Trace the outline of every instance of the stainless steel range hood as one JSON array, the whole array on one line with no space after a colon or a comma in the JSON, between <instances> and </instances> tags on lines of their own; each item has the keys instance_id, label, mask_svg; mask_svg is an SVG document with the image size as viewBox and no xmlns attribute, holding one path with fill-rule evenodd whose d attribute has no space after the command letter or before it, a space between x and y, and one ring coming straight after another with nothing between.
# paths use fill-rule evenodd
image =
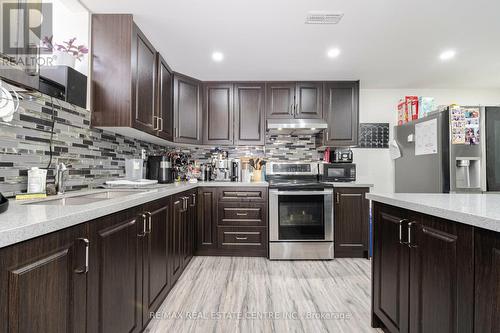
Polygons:
<instances>
[{"instance_id":1,"label":"stainless steel range hood","mask_svg":"<svg viewBox=\"0 0 500 333\"><path fill-rule=\"evenodd\" d=\"M324 120L320 119L268 119L267 122L267 131L271 134L288 134L307 135L316 134L327 128L327 124Z\"/></svg>"}]
</instances>

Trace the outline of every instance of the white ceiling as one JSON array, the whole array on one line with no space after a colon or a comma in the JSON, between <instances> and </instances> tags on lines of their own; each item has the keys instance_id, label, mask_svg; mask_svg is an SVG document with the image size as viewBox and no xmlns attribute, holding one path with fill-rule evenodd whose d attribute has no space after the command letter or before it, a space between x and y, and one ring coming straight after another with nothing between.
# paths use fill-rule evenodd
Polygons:
<instances>
[{"instance_id":1,"label":"white ceiling","mask_svg":"<svg viewBox=\"0 0 500 333\"><path fill-rule=\"evenodd\" d=\"M205 80L343 80L360 79L363 88L500 88L500 1L493 0L192 0L81 0L93 13L133 13L136 22L174 70ZM346 15L338 25L304 25L305 14L311 10L341 11ZM439 54L445 49L456 49L456 59L446 62L439 61ZM341 48L341 55L335 59L326 58L327 50L332 47ZM213 62L210 55L214 51L222 51L226 58L220 63Z\"/></svg>"}]
</instances>

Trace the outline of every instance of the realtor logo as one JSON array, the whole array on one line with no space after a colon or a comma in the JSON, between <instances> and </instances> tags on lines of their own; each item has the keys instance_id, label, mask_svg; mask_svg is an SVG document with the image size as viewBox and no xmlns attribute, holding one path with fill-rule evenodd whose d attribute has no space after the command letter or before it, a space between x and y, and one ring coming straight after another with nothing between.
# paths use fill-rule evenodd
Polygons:
<instances>
[{"instance_id":1,"label":"realtor logo","mask_svg":"<svg viewBox=\"0 0 500 333\"><path fill-rule=\"evenodd\" d=\"M23 55L27 57L36 56L41 52L46 53L52 53L51 49L41 47L44 39L52 36L52 25L53 11L51 3L42 3L41 1L27 2L18 1L20 2L4 1L0 0L1 3L2 19L1 27L2 31L2 53L18 58Z\"/></svg>"}]
</instances>

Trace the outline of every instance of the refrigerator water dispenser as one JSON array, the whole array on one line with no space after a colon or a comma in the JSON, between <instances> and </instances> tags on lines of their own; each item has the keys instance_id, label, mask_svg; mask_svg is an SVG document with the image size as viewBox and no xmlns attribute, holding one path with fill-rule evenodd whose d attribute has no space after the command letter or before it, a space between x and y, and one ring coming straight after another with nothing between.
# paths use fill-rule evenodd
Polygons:
<instances>
[{"instance_id":1,"label":"refrigerator water dispenser","mask_svg":"<svg viewBox=\"0 0 500 333\"><path fill-rule=\"evenodd\" d=\"M455 184L457 189L476 189L481 187L481 169L480 162L481 162L479 158L463 157L457 157L455 166L456 168L456 180Z\"/></svg>"}]
</instances>

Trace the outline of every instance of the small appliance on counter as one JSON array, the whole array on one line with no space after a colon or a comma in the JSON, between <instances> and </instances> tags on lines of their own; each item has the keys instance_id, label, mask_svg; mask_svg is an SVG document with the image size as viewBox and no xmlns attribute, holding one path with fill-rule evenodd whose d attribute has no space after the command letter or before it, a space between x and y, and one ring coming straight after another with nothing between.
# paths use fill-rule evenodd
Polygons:
<instances>
[{"instance_id":1,"label":"small appliance on counter","mask_svg":"<svg viewBox=\"0 0 500 333\"><path fill-rule=\"evenodd\" d=\"M7 211L9 205L9 201L0 193L0 214L6 211Z\"/></svg>"},{"instance_id":2,"label":"small appliance on counter","mask_svg":"<svg viewBox=\"0 0 500 333\"><path fill-rule=\"evenodd\" d=\"M350 163L319 163L319 171L320 179L324 182L352 182L356 181L356 164Z\"/></svg>"},{"instance_id":3,"label":"small appliance on counter","mask_svg":"<svg viewBox=\"0 0 500 333\"><path fill-rule=\"evenodd\" d=\"M174 171L171 160L166 156L149 156L147 161L146 178L152 180L157 180L161 184L168 184L174 182Z\"/></svg>"},{"instance_id":4,"label":"small appliance on counter","mask_svg":"<svg viewBox=\"0 0 500 333\"><path fill-rule=\"evenodd\" d=\"M351 149L346 149L338 148L336 149L335 149L333 154L330 158L330 162L335 163L352 163L353 161L353 153Z\"/></svg>"},{"instance_id":5,"label":"small appliance on counter","mask_svg":"<svg viewBox=\"0 0 500 333\"><path fill-rule=\"evenodd\" d=\"M233 182L237 182L241 181L242 177L241 176L241 160L239 159L235 159L231 160L231 181Z\"/></svg>"}]
</instances>

